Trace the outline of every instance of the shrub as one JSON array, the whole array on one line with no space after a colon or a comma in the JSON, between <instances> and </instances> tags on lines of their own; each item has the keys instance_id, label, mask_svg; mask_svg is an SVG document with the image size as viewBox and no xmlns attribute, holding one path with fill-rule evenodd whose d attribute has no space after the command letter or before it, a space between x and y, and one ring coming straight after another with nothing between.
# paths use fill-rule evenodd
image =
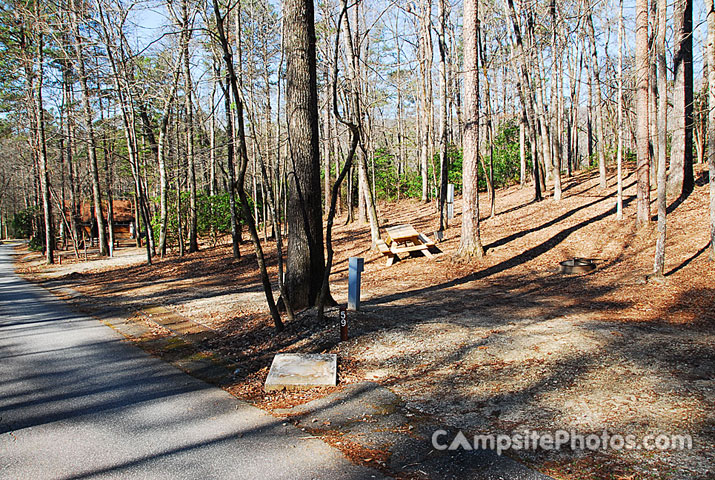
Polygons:
<instances>
[{"instance_id":1,"label":"shrub","mask_svg":"<svg viewBox=\"0 0 715 480\"><path fill-rule=\"evenodd\" d=\"M215 241L215 235L220 234L231 233L230 197L228 191L215 195L197 194L197 235L202 236L211 236ZM169 212L167 222L167 246L178 245L177 195L175 189L167 192L167 207ZM190 192L181 192L181 208L180 212L183 236L187 235L189 218ZM160 213L158 210L152 219L152 224L155 240L158 244L161 222ZM239 224L243 224L242 215L238 198L236 199ZM252 210L253 200L249 198L249 203ZM153 200L158 203L158 199Z\"/></svg>"},{"instance_id":2,"label":"shrub","mask_svg":"<svg viewBox=\"0 0 715 480\"><path fill-rule=\"evenodd\" d=\"M42 225L39 220L40 216L39 209L32 207L30 207L14 214L11 223L11 227L16 237L31 239L31 238L35 232L35 225Z\"/></svg>"}]
</instances>

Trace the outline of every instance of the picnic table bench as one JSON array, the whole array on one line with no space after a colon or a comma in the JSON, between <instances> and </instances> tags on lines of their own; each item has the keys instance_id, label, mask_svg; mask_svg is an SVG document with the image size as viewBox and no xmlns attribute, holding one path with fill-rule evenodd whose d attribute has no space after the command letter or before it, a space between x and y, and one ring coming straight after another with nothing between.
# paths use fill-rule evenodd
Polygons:
<instances>
[{"instance_id":1,"label":"picnic table bench","mask_svg":"<svg viewBox=\"0 0 715 480\"><path fill-rule=\"evenodd\" d=\"M436 244L428 237L418 232L410 225L399 225L392 227L386 228L387 237L384 242L382 239L377 242L377 246L381 253L387 257L386 266L391 266L401 253L409 253L419 251L429 258L433 257L432 253L428 249Z\"/></svg>"}]
</instances>

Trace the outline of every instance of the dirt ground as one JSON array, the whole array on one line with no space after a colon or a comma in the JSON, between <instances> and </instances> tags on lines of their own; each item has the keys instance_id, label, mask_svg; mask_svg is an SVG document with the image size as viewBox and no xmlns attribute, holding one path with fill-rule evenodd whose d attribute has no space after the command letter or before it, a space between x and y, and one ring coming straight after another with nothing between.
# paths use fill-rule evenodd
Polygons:
<instances>
[{"instance_id":1,"label":"dirt ground","mask_svg":"<svg viewBox=\"0 0 715 480\"><path fill-rule=\"evenodd\" d=\"M704 173L698 169L698 187L685 201L670 204L665 280L650 279L655 241L655 226L635 231L635 174L627 170L624 182L624 221L615 220L615 178L611 174L607 191L599 190L597 175L589 171L564 181L564 200L531 203L532 189L515 186L497 192L497 215L488 219L486 195L481 197L481 232L487 256L469 263L457 260L461 217L460 204L435 258L408 257L387 268L383 257L371 250L368 226L339 224L334 233L336 259L330 289L339 304L347 300L347 257L365 257L361 312L349 315L350 341L338 344L337 310L328 310L329 319L319 324L312 311L303 312L279 336L273 333L250 244L243 243L241 260L232 261L230 245L204 246L199 253L156 260L154 267L145 265L142 249L120 248L116 258L77 263L71 252L62 252L62 266L41 266L37 254L25 254L18 263L18 271L39 282L60 281L105 306L113 306L150 321L143 309L159 304L217 333L204 347L239 365L234 382L224 388L270 411L310 400L324 392L264 393L262 387L273 355L279 352L331 352L340 355L340 385L371 379L401 396L411 410L433 416L445 425L473 434L568 430L584 435L604 432L642 437L653 433L692 435L692 449L662 452L641 449L626 451L512 451L515 457L558 479L703 479L715 476L715 292L713 263L708 260L708 195ZM418 231L432 235L438 218L433 205L407 200L379 206L383 226L411 223ZM592 258L599 267L587 275L558 274L558 262L575 257ZM274 279L277 272L274 243L266 243Z\"/></svg>"}]
</instances>

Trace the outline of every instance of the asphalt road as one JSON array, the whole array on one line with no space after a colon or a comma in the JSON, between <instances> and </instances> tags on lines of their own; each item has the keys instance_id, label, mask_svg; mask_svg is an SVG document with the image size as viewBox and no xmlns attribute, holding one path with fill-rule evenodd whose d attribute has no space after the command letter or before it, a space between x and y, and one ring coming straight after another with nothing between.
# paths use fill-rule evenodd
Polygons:
<instances>
[{"instance_id":1,"label":"asphalt road","mask_svg":"<svg viewBox=\"0 0 715 480\"><path fill-rule=\"evenodd\" d=\"M280 479L359 479L380 477L375 471L351 464L340 452L306 433L236 399L224 391L193 378L123 341L121 336L96 320L73 312L48 292L19 278L13 271L10 245L1 245L0 250L0 479L142 478L155 479Z\"/></svg>"}]
</instances>

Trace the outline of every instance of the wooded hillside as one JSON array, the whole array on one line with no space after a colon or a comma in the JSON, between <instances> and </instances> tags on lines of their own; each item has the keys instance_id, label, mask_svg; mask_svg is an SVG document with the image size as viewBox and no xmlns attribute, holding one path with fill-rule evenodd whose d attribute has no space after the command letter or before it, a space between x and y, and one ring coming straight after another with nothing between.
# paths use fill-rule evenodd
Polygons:
<instances>
[{"instance_id":1,"label":"wooded hillside","mask_svg":"<svg viewBox=\"0 0 715 480\"><path fill-rule=\"evenodd\" d=\"M379 1L268 2L253 0L231 3L91 1L69 0L53 4L39 1L3 1L0 12L1 84L0 222L3 236L27 236L52 264L54 248L79 250L96 239L99 255L112 255L116 245L114 203L131 201L137 244L145 244L148 264L154 256L191 253L225 233L231 233L234 257L239 257L242 233L251 237L269 304L272 281L279 285L278 305L298 308L331 302L328 286L332 250L331 231L335 216L347 214L347 222L369 223L373 248L383 235L377 202L415 197L440 213L432 232L446 229L447 184L453 184L463 203L460 256L481 257L478 190L490 193L484 208L493 216L501 212L496 188L518 184L533 191L531 201L562 201L564 180L581 170L598 169L601 189L605 189L608 168L616 170L615 220L648 226L657 212L658 238L654 246L654 273L662 276L667 234L667 213L688 197L694 186L693 165L709 161L711 190L710 227L715 236L715 127L712 2L641 0L635 2L539 1L422 0L405 4ZM623 218L622 167L630 160L637 162L638 192L636 218ZM275 281L268 277L261 251L266 241L278 241L280 271ZM80 206L90 204L94 210L93 229L83 234ZM279 313L271 308L277 328L281 328Z\"/></svg>"}]
</instances>

